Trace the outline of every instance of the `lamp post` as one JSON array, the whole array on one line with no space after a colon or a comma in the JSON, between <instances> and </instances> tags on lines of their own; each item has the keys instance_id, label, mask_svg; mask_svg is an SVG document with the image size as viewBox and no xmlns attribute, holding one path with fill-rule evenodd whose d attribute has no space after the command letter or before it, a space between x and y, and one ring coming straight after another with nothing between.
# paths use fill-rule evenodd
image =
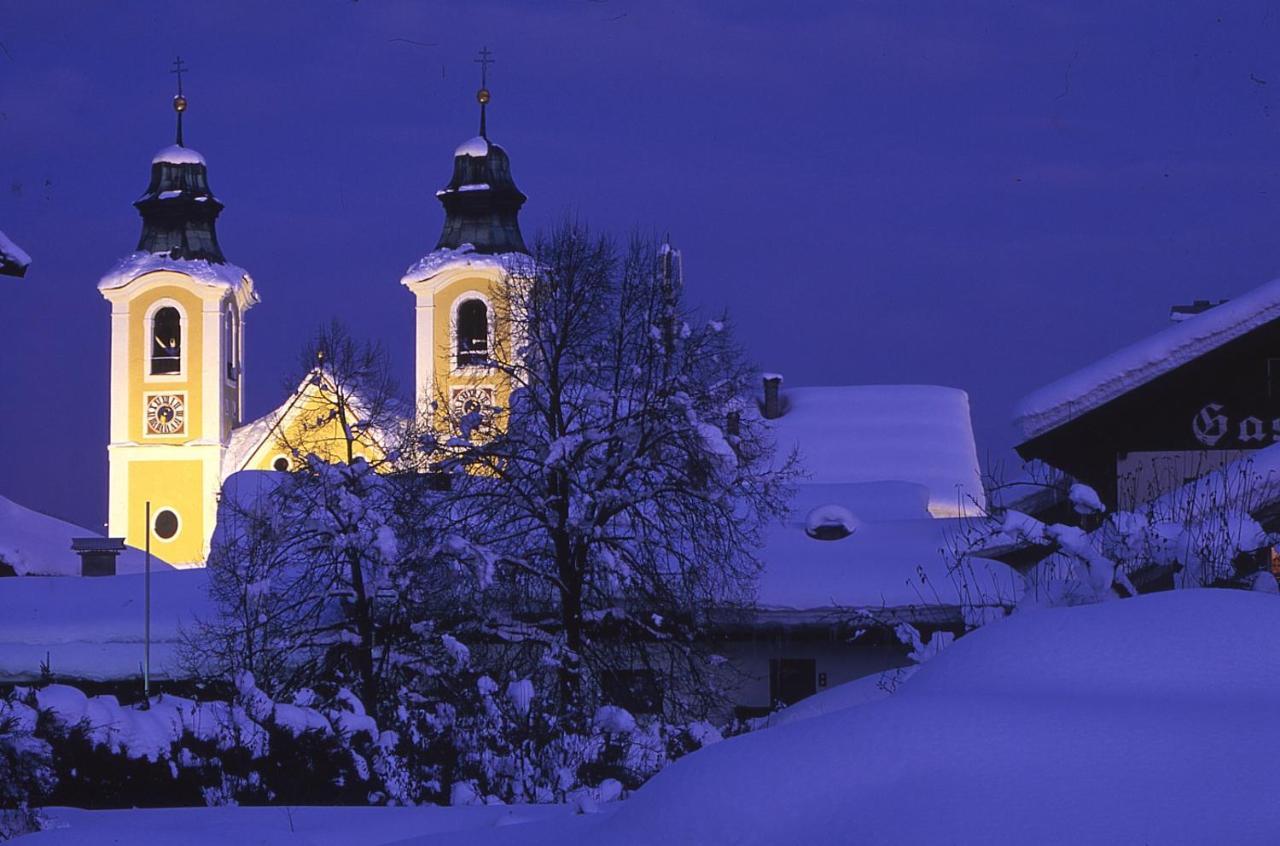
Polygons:
<instances>
[{"instance_id":1,"label":"lamp post","mask_svg":"<svg viewBox=\"0 0 1280 846\"><path fill-rule=\"evenodd\" d=\"M145 504L145 546L144 589L144 657L143 667L144 687L144 704L149 705L150 635L151 573L151 503L149 499Z\"/></svg>"}]
</instances>

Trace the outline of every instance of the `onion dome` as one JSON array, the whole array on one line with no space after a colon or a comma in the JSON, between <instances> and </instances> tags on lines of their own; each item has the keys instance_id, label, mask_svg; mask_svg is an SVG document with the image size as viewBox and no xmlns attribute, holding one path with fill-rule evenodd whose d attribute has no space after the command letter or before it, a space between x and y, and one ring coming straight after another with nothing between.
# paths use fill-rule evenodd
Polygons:
<instances>
[{"instance_id":1,"label":"onion dome","mask_svg":"<svg viewBox=\"0 0 1280 846\"><path fill-rule=\"evenodd\" d=\"M486 108L491 96L484 79L477 95L480 106L480 134L455 149L453 176L448 185L436 193L445 208L446 216L442 233L435 249L457 249L469 243L478 254L528 252L519 229L518 213L527 198L516 186L511 175L509 158L505 150L487 138ZM480 61L485 71L490 60L486 48Z\"/></svg>"},{"instance_id":2,"label":"onion dome","mask_svg":"<svg viewBox=\"0 0 1280 846\"><path fill-rule=\"evenodd\" d=\"M174 97L173 106L177 115L176 143L159 151L153 158L150 183L146 191L134 204L143 218L142 232L137 247L137 251L166 255L172 258L192 260L201 259L214 263L225 263L225 259L217 240L215 222L223 207L209 189L206 163L203 155L183 145L182 120L188 102L181 92L181 82L179 76L179 94Z\"/></svg>"},{"instance_id":3,"label":"onion dome","mask_svg":"<svg viewBox=\"0 0 1280 846\"><path fill-rule=\"evenodd\" d=\"M435 249L457 249L464 244L471 244L477 253L527 252L518 224L518 213L527 198L516 186L511 175L508 155L503 148L491 142L484 136L478 136L459 146L455 152L453 177L446 187L437 192L446 212L443 230Z\"/></svg>"}]
</instances>

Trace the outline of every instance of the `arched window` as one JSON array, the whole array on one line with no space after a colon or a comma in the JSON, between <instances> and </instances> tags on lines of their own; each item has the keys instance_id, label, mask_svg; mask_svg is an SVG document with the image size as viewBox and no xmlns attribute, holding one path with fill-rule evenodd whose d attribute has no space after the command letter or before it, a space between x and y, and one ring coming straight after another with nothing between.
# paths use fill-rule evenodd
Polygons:
<instances>
[{"instance_id":1,"label":"arched window","mask_svg":"<svg viewBox=\"0 0 1280 846\"><path fill-rule=\"evenodd\" d=\"M181 319L179 311L173 307L166 306L157 310L152 318L152 347L150 372L154 375L167 374L176 374L181 372Z\"/></svg>"},{"instance_id":2,"label":"arched window","mask_svg":"<svg viewBox=\"0 0 1280 846\"><path fill-rule=\"evenodd\" d=\"M229 305L225 313L224 339L225 345L224 355L226 367L226 377L228 381L235 382L238 376L238 360L237 356L238 342L237 334L238 326L237 313L234 305Z\"/></svg>"},{"instance_id":3,"label":"arched window","mask_svg":"<svg viewBox=\"0 0 1280 846\"><path fill-rule=\"evenodd\" d=\"M472 299L460 303L457 311L456 332L457 367L483 366L489 358L489 325L488 308L482 300Z\"/></svg>"}]
</instances>

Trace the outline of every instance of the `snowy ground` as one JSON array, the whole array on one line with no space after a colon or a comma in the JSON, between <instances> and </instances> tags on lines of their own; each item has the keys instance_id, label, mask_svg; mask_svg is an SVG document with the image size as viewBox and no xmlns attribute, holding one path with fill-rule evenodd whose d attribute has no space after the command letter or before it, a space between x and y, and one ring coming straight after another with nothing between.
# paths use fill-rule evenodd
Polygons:
<instances>
[{"instance_id":1,"label":"snowy ground","mask_svg":"<svg viewBox=\"0 0 1280 846\"><path fill-rule=\"evenodd\" d=\"M71 826L32 837L23 843L203 842L280 843L530 844L1025 843L1280 843L1280 814L1270 793L1280 774L1280 735L1271 716L1280 709L1280 596L1224 590L1186 590L1088 606L1030 611L983 628L935 656L888 696L861 683L774 727L709 746L668 768L628 800L595 815L573 816L565 808L313 809L291 835L280 809L102 812L56 811L54 818Z\"/></svg>"},{"instance_id":2,"label":"snowy ground","mask_svg":"<svg viewBox=\"0 0 1280 846\"><path fill-rule=\"evenodd\" d=\"M453 832L481 830L564 816L570 813L562 806L533 806L514 808L496 806L451 808L437 807L401 808L339 807L238 807L89 811L67 808L49 809L52 829L18 839L22 846L82 846L119 843L146 846L153 844L181 844L187 846L286 844L293 846L380 846L410 838Z\"/></svg>"}]
</instances>

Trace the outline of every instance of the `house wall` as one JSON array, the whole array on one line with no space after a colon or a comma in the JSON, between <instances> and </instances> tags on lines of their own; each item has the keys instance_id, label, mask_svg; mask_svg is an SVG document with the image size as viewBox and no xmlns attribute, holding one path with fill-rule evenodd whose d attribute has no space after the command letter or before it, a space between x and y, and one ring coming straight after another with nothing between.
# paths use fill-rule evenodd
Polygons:
<instances>
[{"instance_id":1,"label":"house wall","mask_svg":"<svg viewBox=\"0 0 1280 846\"><path fill-rule=\"evenodd\" d=\"M1280 321L1273 321L1158 377L1017 447L1022 458L1041 460L1094 487L1110 507L1118 506L1124 492L1124 474L1144 473L1144 481L1170 471L1168 458L1160 459L1167 467L1161 471L1154 462L1158 455L1180 454L1179 465L1188 468L1214 469L1222 463L1221 453L1239 453L1280 443Z\"/></svg>"},{"instance_id":2,"label":"house wall","mask_svg":"<svg viewBox=\"0 0 1280 846\"><path fill-rule=\"evenodd\" d=\"M841 684L911 663L902 645L885 643L863 644L833 640L763 639L762 640L729 642L717 647L717 652L729 660L730 670L726 677L734 688L730 698L734 705L749 708L766 708L770 706L770 659L814 659L818 681L817 692Z\"/></svg>"}]
</instances>

